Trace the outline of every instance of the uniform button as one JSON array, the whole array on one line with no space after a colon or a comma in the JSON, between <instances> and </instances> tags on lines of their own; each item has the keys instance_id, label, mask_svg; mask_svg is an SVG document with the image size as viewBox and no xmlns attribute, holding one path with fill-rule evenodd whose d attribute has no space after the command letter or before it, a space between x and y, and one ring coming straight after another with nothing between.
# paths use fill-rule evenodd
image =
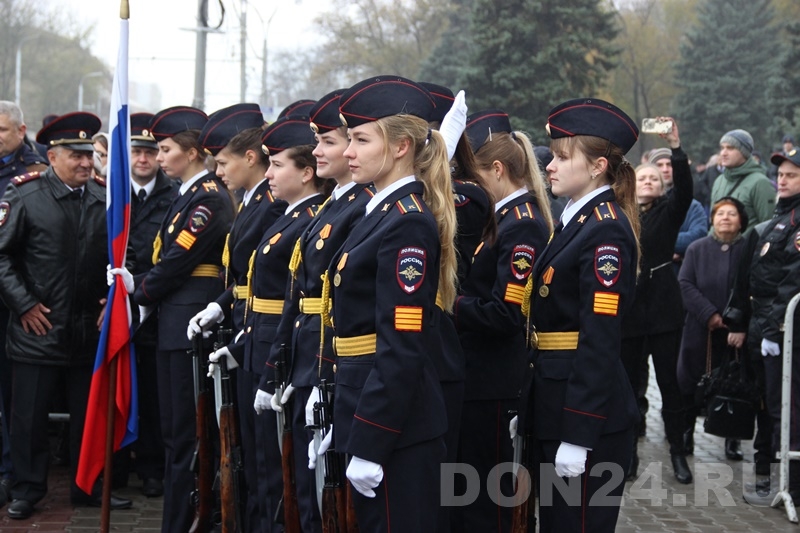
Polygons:
<instances>
[{"instance_id":1,"label":"uniform button","mask_svg":"<svg viewBox=\"0 0 800 533\"><path fill-rule=\"evenodd\" d=\"M247 331L247 333L250 333L252 331L252 327L250 326L248 326Z\"/></svg>"},{"instance_id":2,"label":"uniform button","mask_svg":"<svg viewBox=\"0 0 800 533\"><path fill-rule=\"evenodd\" d=\"M337 371L337 366L335 363L333 366L333 373L335 374Z\"/></svg>"},{"instance_id":3,"label":"uniform button","mask_svg":"<svg viewBox=\"0 0 800 533\"><path fill-rule=\"evenodd\" d=\"M529 366L532 370L534 368L534 364L532 362L531 364L530 362Z\"/></svg>"},{"instance_id":4,"label":"uniform button","mask_svg":"<svg viewBox=\"0 0 800 533\"><path fill-rule=\"evenodd\" d=\"M296 321L295 326L297 328L301 327L300 326L300 321L298 321L300 320Z\"/></svg>"}]
</instances>

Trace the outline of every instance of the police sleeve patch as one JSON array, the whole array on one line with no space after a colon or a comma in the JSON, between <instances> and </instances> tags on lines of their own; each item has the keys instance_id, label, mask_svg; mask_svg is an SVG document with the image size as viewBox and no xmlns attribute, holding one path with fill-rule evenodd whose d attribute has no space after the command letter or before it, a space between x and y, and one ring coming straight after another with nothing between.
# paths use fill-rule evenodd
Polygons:
<instances>
[{"instance_id":1,"label":"police sleeve patch","mask_svg":"<svg viewBox=\"0 0 800 533\"><path fill-rule=\"evenodd\" d=\"M797 231L799 232L795 235L794 244L794 245L797 251L800 251L800 231ZM2 225L2 220L0 220L0 225ZM1 212L0 216L2 216Z\"/></svg>"},{"instance_id":2,"label":"police sleeve patch","mask_svg":"<svg viewBox=\"0 0 800 533\"><path fill-rule=\"evenodd\" d=\"M535 257L535 249L528 245L521 244L514 247L511 258L511 270L514 277L518 280L525 280L528 276L530 274Z\"/></svg>"},{"instance_id":3,"label":"police sleeve patch","mask_svg":"<svg viewBox=\"0 0 800 533\"><path fill-rule=\"evenodd\" d=\"M470 202L470 199L466 196L462 194L454 193L454 199L455 207L462 207L466 205Z\"/></svg>"},{"instance_id":4,"label":"police sleeve patch","mask_svg":"<svg viewBox=\"0 0 800 533\"><path fill-rule=\"evenodd\" d=\"M594 269L597 280L605 287L612 287L619 279L621 267L621 258L619 248L612 245L601 245L596 248L595 252Z\"/></svg>"},{"instance_id":5,"label":"police sleeve patch","mask_svg":"<svg viewBox=\"0 0 800 533\"><path fill-rule=\"evenodd\" d=\"M213 215L210 209L201 205L196 208L189 216L189 230L194 234L199 234L207 227Z\"/></svg>"},{"instance_id":6,"label":"police sleeve patch","mask_svg":"<svg viewBox=\"0 0 800 533\"><path fill-rule=\"evenodd\" d=\"M397 267L397 281L403 291L408 294L412 294L418 290L424 280L426 263L426 250L416 247L405 247L400 250L398 254Z\"/></svg>"},{"instance_id":7,"label":"police sleeve patch","mask_svg":"<svg viewBox=\"0 0 800 533\"><path fill-rule=\"evenodd\" d=\"M10 211L10 204L3 200L0 204L0 228L4 225L8 218Z\"/></svg>"}]
</instances>

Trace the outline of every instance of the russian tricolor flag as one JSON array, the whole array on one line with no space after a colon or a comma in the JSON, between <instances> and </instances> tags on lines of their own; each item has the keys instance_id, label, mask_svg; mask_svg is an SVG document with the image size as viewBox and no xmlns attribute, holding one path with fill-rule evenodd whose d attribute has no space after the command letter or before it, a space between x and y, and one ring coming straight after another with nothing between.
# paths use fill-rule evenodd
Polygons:
<instances>
[{"instance_id":1,"label":"russian tricolor flag","mask_svg":"<svg viewBox=\"0 0 800 533\"><path fill-rule=\"evenodd\" d=\"M132 345L131 312L128 295L121 279L117 278L110 288L94 367L76 480L78 486L86 493L91 493L94 483L104 467L106 452L106 438L109 421L109 392L114 388L113 443L114 452L137 439L138 433L138 407L136 362ZM126 13L120 23L120 42L111 98L109 158L106 195L109 256L112 268L124 266L130 221L130 124L128 106L128 21ZM115 387L111 386L111 379L115 379ZM112 377L114 365L117 370ZM111 364L116 358L116 365Z\"/></svg>"}]
</instances>

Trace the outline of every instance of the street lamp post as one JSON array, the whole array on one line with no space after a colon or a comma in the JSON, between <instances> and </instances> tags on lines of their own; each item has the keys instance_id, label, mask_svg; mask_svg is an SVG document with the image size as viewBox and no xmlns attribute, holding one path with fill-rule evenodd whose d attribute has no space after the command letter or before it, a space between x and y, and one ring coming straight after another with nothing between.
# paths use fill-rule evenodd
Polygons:
<instances>
[{"instance_id":1,"label":"street lamp post","mask_svg":"<svg viewBox=\"0 0 800 533\"><path fill-rule=\"evenodd\" d=\"M82 76L79 83L78 92L78 111L83 111L84 91L84 81L89 78L93 77L97 77L104 76L105 73L100 71L94 71L86 74Z\"/></svg>"},{"instance_id":2,"label":"street lamp post","mask_svg":"<svg viewBox=\"0 0 800 533\"><path fill-rule=\"evenodd\" d=\"M40 34L33 34L22 37L19 41L16 52L15 77L15 104L20 107L21 85L21 73L22 51L22 45L27 41L38 38Z\"/></svg>"}]
</instances>

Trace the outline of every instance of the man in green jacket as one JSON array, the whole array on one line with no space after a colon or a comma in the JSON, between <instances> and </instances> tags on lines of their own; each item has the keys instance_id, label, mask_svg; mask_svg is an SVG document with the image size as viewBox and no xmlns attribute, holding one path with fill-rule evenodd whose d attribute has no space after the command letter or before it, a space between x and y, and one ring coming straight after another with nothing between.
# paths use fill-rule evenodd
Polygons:
<instances>
[{"instance_id":1,"label":"man in green jacket","mask_svg":"<svg viewBox=\"0 0 800 533\"><path fill-rule=\"evenodd\" d=\"M748 232L760 222L771 219L775 206L776 190L764 173L763 169L752 156L754 145L752 137L746 130L736 129L725 133L720 140L720 148L719 161L724 168L724 172L715 180L711 195L711 206L723 197L730 196L742 202L750 221L748 225Z\"/></svg>"}]
</instances>

